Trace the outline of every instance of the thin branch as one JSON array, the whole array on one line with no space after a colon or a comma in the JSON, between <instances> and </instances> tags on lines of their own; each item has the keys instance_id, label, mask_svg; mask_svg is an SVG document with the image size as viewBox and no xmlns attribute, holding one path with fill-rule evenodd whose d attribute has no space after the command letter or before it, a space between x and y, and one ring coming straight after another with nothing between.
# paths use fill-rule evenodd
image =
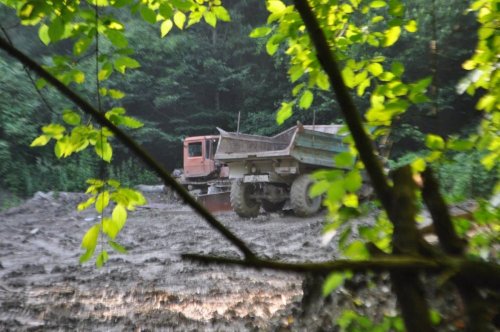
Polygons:
<instances>
[{"instance_id":1,"label":"thin branch","mask_svg":"<svg viewBox=\"0 0 500 332\"><path fill-rule=\"evenodd\" d=\"M34 88L45 106L52 114L57 114L53 108L51 106L48 101L42 93L40 89L38 87L35 81L27 67L23 65L23 69ZM9 43L9 44L13 46L14 45L12 41L5 28L1 25L0 24L0 29L1 29L6 39Z\"/></svg>"},{"instance_id":2,"label":"thin branch","mask_svg":"<svg viewBox=\"0 0 500 332\"><path fill-rule=\"evenodd\" d=\"M190 206L214 228L241 251L247 259L255 257L255 255L242 240L235 235L213 216L206 208L201 205L177 182L173 179L170 175L158 162L127 134L112 123L102 114L86 101L73 91L27 56L17 49L9 44L6 40L0 37L0 48L7 52L11 56L35 72L56 88L57 90L85 112L90 115L100 124L110 129L118 139L148 166L164 181L165 185L169 186L174 189L185 202Z\"/></svg>"},{"instance_id":3,"label":"thin branch","mask_svg":"<svg viewBox=\"0 0 500 332\"><path fill-rule=\"evenodd\" d=\"M351 260L339 260L315 263L290 263L259 259L248 260L244 260L233 258L204 255L194 254L184 254L181 258L207 264L236 265L258 269L268 269L291 272L302 273L314 273L323 274L333 272L349 270L355 272L378 271L413 271L417 270L438 271L444 269L440 264L432 260L407 256L391 256L366 260L355 261Z\"/></svg>"},{"instance_id":4,"label":"thin branch","mask_svg":"<svg viewBox=\"0 0 500 332\"><path fill-rule=\"evenodd\" d=\"M385 271L414 272L422 270L435 273L453 271L457 277L459 277L473 285L487 289L500 289L500 266L494 263L478 261L473 261L466 259L449 256L444 256L437 259L422 258L405 255L390 255L357 261L349 260L339 260L311 263L291 263L255 258L248 260L226 257L195 254L183 254L181 258L204 264L231 265L243 266L247 268L260 269L269 269L287 272L324 274L349 270L355 272L361 272L372 271L376 272Z\"/></svg>"}]
</instances>

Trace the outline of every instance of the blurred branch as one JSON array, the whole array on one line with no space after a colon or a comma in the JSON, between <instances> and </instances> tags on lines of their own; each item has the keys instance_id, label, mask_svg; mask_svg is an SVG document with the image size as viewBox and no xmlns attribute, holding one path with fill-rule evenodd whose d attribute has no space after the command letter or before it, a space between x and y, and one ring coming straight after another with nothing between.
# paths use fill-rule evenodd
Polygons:
<instances>
[{"instance_id":1,"label":"blurred branch","mask_svg":"<svg viewBox=\"0 0 500 332\"><path fill-rule=\"evenodd\" d=\"M439 185L433 174L432 170L428 167L422 174L423 183L422 194L423 199L432 217L434 229L439 240L440 245L447 254L454 255L462 255L465 250L466 242L458 237L454 230L450 214L447 206L439 191Z\"/></svg>"}]
</instances>

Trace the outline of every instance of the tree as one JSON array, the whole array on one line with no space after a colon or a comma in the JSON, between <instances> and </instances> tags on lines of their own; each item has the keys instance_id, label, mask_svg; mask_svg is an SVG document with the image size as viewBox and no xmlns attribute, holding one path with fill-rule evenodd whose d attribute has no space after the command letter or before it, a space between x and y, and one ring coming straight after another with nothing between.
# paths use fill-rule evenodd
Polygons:
<instances>
[{"instance_id":1,"label":"tree","mask_svg":"<svg viewBox=\"0 0 500 332\"><path fill-rule=\"evenodd\" d=\"M459 148L474 146L487 148L488 152L482 160L486 167L494 167L498 158L498 124L495 117L498 112L498 70L495 66L495 52L491 25L497 18L492 2L481 0L473 3L472 10L479 10L480 30L478 51L465 68L480 70L463 85L472 93L479 87L487 90L477 106L488 113L482 125L483 135L464 142L455 139L446 141L437 135L428 135L425 141L431 152L424 158L413 161L413 169L422 173L422 188L414 182L412 168L408 166L393 171L392 184L387 178L373 151L372 142L349 95L347 87L354 88L362 95L371 84L378 83L372 92L370 110L365 114L369 124L388 127L395 115L402 114L410 104L425 101L424 90L430 83L429 78L413 83L405 83L400 79L404 68L400 63L391 63L391 70L383 69L380 59L354 60L344 57L347 47L365 43L388 46L396 42L402 31L401 24L411 33L415 22L402 20L402 4L397 1L373 1L366 5L359 1L329 6L311 1L297 0L294 6L287 6L279 0L272 0L267 3L271 14L269 21L277 20L278 27L266 44L269 53L276 53L279 43L288 39L293 61L299 77L307 73L310 77L307 84L298 85L297 102L303 108L310 107L311 89L316 86L326 91L331 85L334 89L353 142L352 153L335 159L339 165L359 154L393 229L385 229L386 237L392 235L392 254L386 254L374 243L371 258L367 258L367 249L363 243L353 243L344 249L346 254L352 253L353 259L315 264L289 264L260 258L240 239L235 236L199 205L170 177L168 173L112 122L111 115L118 115L117 119L130 123L128 118L121 118L122 110L105 116L69 89L64 84L0 38L0 46L53 85L83 110L109 129L109 133L98 135L96 152L105 160L110 155L104 138L113 133L155 171L210 223L241 251L245 259L184 255L185 258L207 262L271 268L289 271L324 273L347 271L390 271L391 277L407 329L411 331L432 330L425 299L419 291L422 285L417 272L434 272L451 274L450 281L455 284L466 304L470 330L479 331L488 329L488 321L483 319L485 302L478 290L499 291L500 269L496 263L469 259L464 256L465 244L456 234L446 206L430 167L424 170L425 163L431 163L442 156L445 146ZM355 170L340 182L338 174L325 172L316 175L320 184L313 190L317 195L327 192L326 203L332 213L334 228L346 222L340 216L358 206L354 192L359 186L359 170ZM417 195L419 191L433 218L433 223L440 242L440 248L433 248L420 237L415 222ZM358 9L364 14L387 6L395 21L389 21L389 27L382 26L381 31L360 28L356 25ZM124 208L141 202L140 195L127 193L118 202L118 209L111 222L123 221ZM96 192L93 204L102 209L111 194L101 190L105 182L93 181L91 190ZM88 255L95 242L101 226L95 225L84 237L83 243ZM277 117L281 123L290 117L294 102L284 102ZM61 127L53 126L45 129L45 135L56 138L61 134ZM340 70L331 50L332 46L346 66ZM341 195L328 189L332 183L344 189ZM268 35L273 30L268 27L257 31L256 35ZM78 78L79 73L61 76L63 80ZM102 264L107 258L107 254L101 253L97 258ZM339 279L339 274L332 274L328 280ZM109 185L119 190L118 184L108 181ZM109 228L105 232L112 235L116 228ZM366 240L371 241L370 234L365 235ZM148 9L142 15L148 18ZM338 20L340 25L329 24ZM115 242L111 245L120 250Z\"/></svg>"}]
</instances>

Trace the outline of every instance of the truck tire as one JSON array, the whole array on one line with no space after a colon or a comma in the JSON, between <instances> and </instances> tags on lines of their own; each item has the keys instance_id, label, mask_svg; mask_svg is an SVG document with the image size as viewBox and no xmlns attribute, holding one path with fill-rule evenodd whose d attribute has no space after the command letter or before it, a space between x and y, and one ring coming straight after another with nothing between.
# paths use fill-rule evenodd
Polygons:
<instances>
[{"instance_id":1,"label":"truck tire","mask_svg":"<svg viewBox=\"0 0 500 332\"><path fill-rule=\"evenodd\" d=\"M271 202L267 200L262 200L262 206L265 211L270 213L282 210L286 202L287 201L275 202Z\"/></svg>"},{"instance_id":2,"label":"truck tire","mask_svg":"<svg viewBox=\"0 0 500 332\"><path fill-rule=\"evenodd\" d=\"M317 212L321 205L321 197L319 196L312 199L309 195L309 190L313 182L312 178L308 175L301 175L294 181L291 187L290 194L290 203L292 208L297 216L305 217L313 214Z\"/></svg>"},{"instance_id":3,"label":"truck tire","mask_svg":"<svg viewBox=\"0 0 500 332\"><path fill-rule=\"evenodd\" d=\"M236 213L241 217L246 218L250 218L255 217L259 214L260 204L256 201L249 196L253 193L253 187L251 184L243 183L240 181L234 181L231 187L230 198L231 206Z\"/></svg>"}]
</instances>

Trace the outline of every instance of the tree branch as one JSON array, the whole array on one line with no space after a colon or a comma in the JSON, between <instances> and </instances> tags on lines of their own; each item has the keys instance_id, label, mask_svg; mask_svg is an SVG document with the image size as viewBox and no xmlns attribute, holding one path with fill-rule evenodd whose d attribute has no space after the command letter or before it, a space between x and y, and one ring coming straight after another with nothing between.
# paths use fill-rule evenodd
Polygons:
<instances>
[{"instance_id":1,"label":"tree branch","mask_svg":"<svg viewBox=\"0 0 500 332\"><path fill-rule=\"evenodd\" d=\"M431 168L428 166L422 174L423 184L422 193L423 199L431 214L433 222L434 229L439 240L440 245L448 255L464 256L466 247L466 241L462 239L456 234L448 208L442 196L439 191L439 186L438 182L434 176ZM468 321L467 328L468 331L487 331L489 323L487 317L488 307L478 290L472 283L471 287L471 279L477 278L480 274L481 265L471 269L465 269L453 277L452 279L465 303Z\"/></svg>"},{"instance_id":2,"label":"tree branch","mask_svg":"<svg viewBox=\"0 0 500 332\"><path fill-rule=\"evenodd\" d=\"M158 162L127 134L112 123L102 114L98 112L95 108L30 58L11 45L4 39L0 37L0 48L7 52L10 56L16 59L24 65L35 72L56 88L62 94L70 100L86 113L90 115L100 124L108 128L113 132L115 136L160 177L166 185L170 187L190 206L201 216L206 220L206 222L220 233L241 251L247 259L255 257L255 255L242 240L235 235L214 217L206 208L201 205L176 181L170 175Z\"/></svg>"},{"instance_id":3,"label":"tree branch","mask_svg":"<svg viewBox=\"0 0 500 332\"><path fill-rule=\"evenodd\" d=\"M257 269L268 269L287 272L324 274L349 270L355 272L361 272L372 271L376 272L385 271L414 272L423 270L429 272L438 273L442 272L455 271L455 275L468 281L471 285L494 290L500 288L500 266L493 263L469 260L450 256L444 256L437 259L421 258L413 256L403 255L388 255L383 257L360 261L346 260L340 260L311 263L291 263L268 260L257 258L245 260L235 258L205 255L195 254L183 254L181 258L204 264L234 265Z\"/></svg>"},{"instance_id":4,"label":"tree branch","mask_svg":"<svg viewBox=\"0 0 500 332\"><path fill-rule=\"evenodd\" d=\"M395 228L411 230L415 221L411 211L406 212L406 208L410 208L413 203L411 195L407 195L409 191L399 198L404 199L405 206L398 206L390 186L379 161L375 154L371 140L362 126L362 120L354 104L346 86L336 60L328 45L327 39L316 18L307 0L295 0L296 7L303 20L315 47L318 60L326 73L334 90L343 115L361 159L372 182L375 191ZM404 272L391 272L391 279L399 302L406 327L410 332L433 331L427 304L422 289L421 283L417 274ZM401 251L410 254L416 254L416 240L407 246L396 238L415 238L415 232L402 232L396 233L395 244L401 244ZM397 220L402 216L404 220Z\"/></svg>"},{"instance_id":5,"label":"tree branch","mask_svg":"<svg viewBox=\"0 0 500 332\"><path fill-rule=\"evenodd\" d=\"M360 261L344 260L339 260L316 263L290 263L267 260L257 258L252 260L244 260L233 258L204 255L194 254L183 254L181 258L206 264L235 265L258 269L268 269L299 273L309 273L326 274L332 272L349 270L355 272L378 271L388 271L392 270L399 271L413 271L422 269L430 271L440 271L443 267L438 263L432 260L412 257L410 256L391 256Z\"/></svg>"},{"instance_id":6,"label":"tree branch","mask_svg":"<svg viewBox=\"0 0 500 332\"><path fill-rule=\"evenodd\" d=\"M419 239L420 235L416 227L415 218L417 212L416 201L416 193L417 187L412 177L412 171L410 166L406 166L397 169L391 174L394 184L392 192L392 199L391 208L388 213L394 225L393 237L392 241L394 254L402 254L414 256L418 256ZM406 327L409 331L430 331L434 330L431 323L428 306L423 285L420 279L419 273L403 271L404 272L392 271L390 273L394 291L397 297L405 323Z\"/></svg>"},{"instance_id":7,"label":"tree branch","mask_svg":"<svg viewBox=\"0 0 500 332\"><path fill-rule=\"evenodd\" d=\"M295 0L296 7L302 18L311 38L316 50L316 55L321 65L328 76L333 89L337 97L343 116L350 131L361 159L364 164L369 175L375 191L386 210L389 210L390 204L390 188L380 162L374 152L372 142L364 129L362 119L355 106L344 82L336 60L328 45L326 38L317 21L307 1L308 0Z\"/></svg>"},{"instance_id":8,"label":"tree branch","mask_svg":"<svg viewBox=\"0 0 500 332\"><path fill-rule=\"evenodd\" d=\"M431 168L427 167L425 171L422 174L423 183L422 194L423 199L432 217L434 229L439 240L440 245L447 254L454 255L463 255L466 247L466 242L458 237L454 230L450 214L447 206L439 191L439 185L433 174Z\"/></svg>"}]
</instances>

